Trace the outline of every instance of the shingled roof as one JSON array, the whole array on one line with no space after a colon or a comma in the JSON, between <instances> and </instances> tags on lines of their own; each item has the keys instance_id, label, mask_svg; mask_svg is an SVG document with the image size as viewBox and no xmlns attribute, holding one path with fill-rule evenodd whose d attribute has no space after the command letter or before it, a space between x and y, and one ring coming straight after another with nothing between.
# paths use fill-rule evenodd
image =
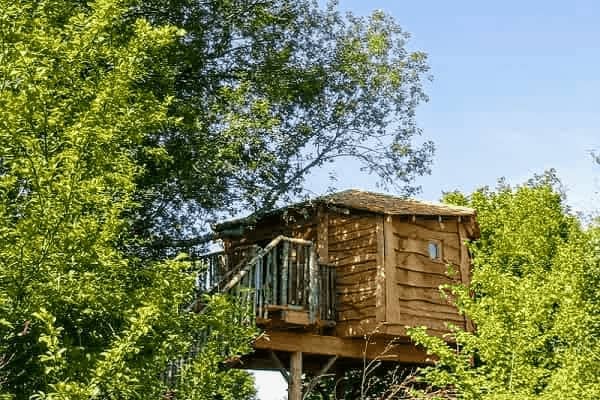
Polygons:
<instances>
[{"instance_id":1,"label":"shingled roof","mask_svg":"<svg viewBox=\"0 0 600 400\"><path fill-rule=\"evenodd\" d=\"M351 189L318 198L315 200L323 203L346 207L346 208L369 211L380 214L395 215L415 215L448 216L468 216L475 215L476 211L470 208L439 203L435 203L405 198L384 194L365 191L355 189Z\"/></svg>"},{"instance_id":2,"label":"shingled roof","mask_svg":"<svg viewBox=\"0 0 600 400\"><path fill-rule=\"evenodd\" d=\"M438 216L467 217L476 215L476 210L471 208L424 201L354 189L343 191L318 197L317 198L286 206L261 215L262 216L253 215L224 222L214 227L218 231L225 228L252 223L265 216L278 214L290 209L295 209L310 206L327 205L350 209L367 211L380 214L395 215Z\"/></svg>"}]
</instances>

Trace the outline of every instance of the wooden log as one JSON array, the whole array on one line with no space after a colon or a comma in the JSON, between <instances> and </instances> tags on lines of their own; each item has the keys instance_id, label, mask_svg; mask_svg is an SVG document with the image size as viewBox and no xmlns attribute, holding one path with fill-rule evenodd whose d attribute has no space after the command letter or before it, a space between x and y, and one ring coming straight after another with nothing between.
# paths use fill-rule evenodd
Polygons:
<instances>
[{"instance_id":1,"label":"wooden log","mask_svg":"<svg viewBox=\"0 0 600 400\"><path fill-rule=\"evenodd\" d=\"M305 247L304 257L304 261L303 282L302 286L303 288L303 298L304 300L303 305L308 308L309 299L310 295L310 267L311 247ZM314 246L314 250L317 254L317 264L318 262L318 254L316 246ZM318 264L317 269L318 271Z\"/></svg>"},{"instance_id":2,"label":"wooden log","mask_svg":"<svg viewBox=\"0 0 600 400\"><path fill-rule=\"evenodd\" d=\"M272 276L273 272L273 253L276 249L276 246L272 251L268 253L267 258L265 270L266 270L265 274L264 291L264 302L265 306L273 303L272 299L273 289L272 291L273 285L273 280ZM266 313L263 317L266 318Z\"/></svg>"},{"instance_id":3,"label":"wooden log","mask_svg":"<svg viewBox=\"0 0 600 400\"><path fill-rule=\"evenodd\" d=\"M288 291L288 272L289 250L289 246L288 242L283 242L282 259L282 272L281 276L282 280L281 291L281 305L288 305L288 299L287 295Z\"/></svg>"},{"instance_id":4,"label":"wooden log","mask_svg":"<svg viewBox=\"0 0 600 400\"><path fill-rule=\"evenodd\" d=\"M278 285L280 277L279 269L278 246L273 249L273 261L272 282L271 286L273 291L272 300L272 304L279 304L279 289Z\"/></svg>"},{"instance_id":5,"label":"wooden log","mask_svg":"<svg viewBox=\"0 0 600 400\"><path fill-rule=\"evenodd\" d=\"M303 296L302 298L303 290L303 275L304 267L302 263L303 246L298 245L296 248L296 280L295 289L296 305L303 305Z\"/></svg>"},{"instance_id":6,"label":"wooden log","mask_svg":"<svg viewBox=\"0 0 600 400\"><path fill-rule=\"evenodd\" d=\"M319 268L317 258L317 254L315 249L312 245L310 248L309 271L310 290L309 303L309 314L310 322L313 323L316 321L318 306L318 302L320 295L319 272Z\"/></svg>"},{"instance_id":7,"label":"wooden log","mask_svg":"<svg viewBox=\"0 0 600 400\"><path fill-rule=\"evenodd\" d=\"M257 294L257 316L261 316L263 313L264 291L263 277L264 275L264 264L265 258L260 258L257 266L256 277L256 286L255 290Z\"/></svg>"},{"instance_id":8,"label":"wooden log","mask_svg":"<svg viewBox=\"0 0 600 400\"><path fill-rule=\"evenodd\" d=\"M298 351L293 351L290 356L290 377L288 389L288 400L302 400L302 352Z\"/></svg>"},{"instance_id":9,"label":"wooden log","mask_svg":"<svg viewBox=\"0 0 600 400\"><path fill-rule=\"evenodd\" d=\"M329 298L330 296L328 315L328 319L336 321L337 317L336 315L337 301L336 289L337 283L337 272L336 268L329 268L330 275L330 279Z\"/></svg>"}]
</instances>

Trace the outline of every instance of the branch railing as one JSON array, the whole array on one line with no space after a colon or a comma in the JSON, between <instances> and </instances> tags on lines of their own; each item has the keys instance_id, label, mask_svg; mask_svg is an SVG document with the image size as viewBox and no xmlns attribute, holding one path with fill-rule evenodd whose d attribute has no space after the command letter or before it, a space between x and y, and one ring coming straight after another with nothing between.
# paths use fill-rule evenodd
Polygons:
<instances>
[{"instance_id":1,"label":"branch railing","mask_svg":"<svg viewBox=\"0 0 600 400\"><path fill-rule=\"evenodd\" d=\"M270 307L290 308L308 311L310 324L319 321L336 321L336 312L335 265L318 263L315 245L310 241L282 236L278 236L263 248L254 245L237 248L229 255L222 251L212 253L202 256L197 260L204 265L197 277L197 299L188 309L198 311L202 310L200 302L202 295L219 292L231 295L237 298L242 310L248 311L238 322L254 324L257 318L267 318ZM197 339L186 357L171 362L162 377L169 387L176 387L181 377L181 369L197 355L210 333L210 328L197 333ZM236 266L229 266L236 261Z\"/></svg>"},{"instance_id":2,"label":"branch railing","mask_svg":"<svg viewBox=\"0 0 600 400\"><path fill-rule=\"evenodd\" d=\"M335 267L330 264L318 264L315 246L311 241L283 236L278 236L262 249L256 246L247 246L242 254L238 254L234 257L240 261L235 267L227 269L227 258L223 252L212 253L202 258L207 266L199 285L200 291L206 293L219 292L232 294L242 299L244 305L248 305L255 317L267 318L270 306L279 306L308 311L311 324L318 319L335 320Z\"/></svg>"}]
</instances>

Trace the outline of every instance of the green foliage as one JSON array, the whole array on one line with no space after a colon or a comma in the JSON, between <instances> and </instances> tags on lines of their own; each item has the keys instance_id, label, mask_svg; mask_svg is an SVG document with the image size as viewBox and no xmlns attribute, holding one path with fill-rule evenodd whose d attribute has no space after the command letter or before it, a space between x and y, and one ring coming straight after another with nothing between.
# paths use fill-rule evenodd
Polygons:
<instances>
[{"instance_id":1,"label":"green foliage","mask_svg":"<svg viewBox=\"0 0 600 400\"><path fill-rule=\"evenodd\" d=\"M446 201L477 208L482 238L469 246L474 258L472 283L469 289L462 287L454 288L460 308L476 325L476 333L456 332L455 339L461 349L457 353L440 339L427 336L423 329L412 329L412 337L439 357L437 366L425 370L425 380L441 387L450 385L456 388L464 399L597 399L600 393L600 321L598 287L600 276L600 256L597 228L584 229L567 211L555 177L550 173L513 188L501 183L497 190L481 189L469 196L453 193L446 196Z\"/></svg>"},{"instance_id":2,"label":"green foliage","mask_svg":"<svg viewBox=\"0 0 600 400\"><path fill-rule=\"evenodd\" d=\"M173 72L164 61L181 33L175 28L154 26L142 18L131 20L132 1L106 0L69 2L54 0L37 1L0 1L0 397L10 399L94 399L160 398L167 390L160 377L169 360L187 354L197 330L210 324L210 313L203 316L184 312L182 306L191 302L194 282L187 263L178 261L147 263L125 255L121 249L131 245L129 216L136 208L136 181L146 172L137 159L142 151L150 161L164 159L166 152L159 147L149 148L144 144L148 133L176 124L167 111L173 105L168 89L174 85ZM234 324L227 330L231 345L227 349L206 350L199 359L215 363L247 350L252 331ZM211 383L232 383L249 386L247 376L224 374ZM214 299L213 313L221 314L220 327L228 322L224 299ZM153 90L147 83L159 79L164 84Z\"/></svg>"},{"instance_id":3,"label":"green foliage","mask_svg":"<svg viewBox=\"0 0 600 400\"><path fill-rule=\"evenodd\" d=\"M405 193L414 192L413 178L428 172L433 150L432 142L416 145L413 140L420 133L415 120L416 106L426 98L421 85L428 72L426 54L407 50L408 36L392 18L378 11L367 18L340 15L334 2L324 10L311 0L270 0L258 1L236 0L146 0L135 11L157 23L165 22L184 29L186 33L168 55L176 70L174 100L170 108L171 115L180 118L180 124L166 127L147 137L145 145L152 148L160 144L168 156L157 160L141 153L138 159L148 167L138 180L139 188L135 198L145 206L136 215L135 232L141 239L139 254L155 256L193 245L197 229L214 213L269 210L279 202L302 195L304 181L317 168L342 157L349 157L380 178L383 183Z\"/></svg>"}]
</instances>

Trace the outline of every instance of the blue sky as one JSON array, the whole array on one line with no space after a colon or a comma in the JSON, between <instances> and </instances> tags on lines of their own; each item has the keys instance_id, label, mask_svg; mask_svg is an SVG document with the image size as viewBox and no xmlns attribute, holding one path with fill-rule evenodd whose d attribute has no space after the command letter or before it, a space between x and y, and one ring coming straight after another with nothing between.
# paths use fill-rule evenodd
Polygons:
<instances>
[{"instance_id":1,"label":"blue sky","mask_svg":"<svg viewBox=\"0 0 600 400\"><path fill-rule=\"evenodd\" d=\"M494 186L498 178L504 176L512 183L519 183L549 168L555 168L567 189L568 200L574 210L590 214L600 208L600 168L592 163L589 151L600 147L600 1L514 1L443 1L340 0L340 9L367 16L373 9L381 9L394 16L404 29L412 34L409 48L428 52L433 80L426 88L431 101L419 108L418 117L425 138L435 141L437 150L431 175L417 181L424 188L420 198L438 200L442 191L458 189L468 192L483 185ZM375 190L374 179L360 173L352 163L343 162L336 165L337 188L355 187ZM281 377L274 373L257 375L261 400L281 400L286 394ZM329 183L322 179L316 179L309 184L315 193L324 190Z\"/></svg>"},{"instance_id":2,"label":"blue sky","mask_svg":"<svg viewBox=\"0 0 600 400\"><path fill-rule=\"evenodd\" d=\"M422 199L437 200L443 191L457 188L467 192L483 185L494 185L498 178L503 176L513 183L518 183L549 168L556 168L568 191L569 201L576 210L589 212L595 208L598 198L600 169L592 163L589 150L600 147L600 115L597 111L600 91L600 26L600 2L584 1L506 1L498 2L466 1L430 1L340 0L340 9L367 16L373 9L382 9L395 17L404 29L412 34L409 48L423 50L429 54L433 82L426 86L431 101L420 108L417 116L425 138L433 140L437 147L432 174L417 181L423 186ZM338 177L337 188L356 187L375 189L373 178L363 174L349 161L334 166ZM310 184L315 192L323 191L327 184L323 179L316 179Z\"/></svg>"}]
</instances>

